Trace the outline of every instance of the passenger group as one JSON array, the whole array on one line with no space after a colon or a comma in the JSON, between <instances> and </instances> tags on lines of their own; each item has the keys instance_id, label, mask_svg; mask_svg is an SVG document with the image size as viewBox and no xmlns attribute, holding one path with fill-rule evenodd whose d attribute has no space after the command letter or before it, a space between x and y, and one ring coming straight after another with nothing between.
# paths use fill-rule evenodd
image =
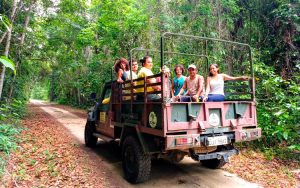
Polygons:
<instances>
[{"instance_id":1,"label":"passenger group","mask_svg":"<svg viewBox=\"0 0 300 188\"><path fill-rule=\"evenodd\" d=\"M184 66L180 64L177 64L174 69L175 76L172 81L172 85L171 92L173 101L188 102L190 101L197 102L201 101L206 102L217 102L225 100L224 87L224 81L231 80L246 80L250 79L246 76L234 77L220 72L218 64L211 64L209 67L209 75L206 81L206 90L204 84L204 77L198 74L198 70L196 66L192 64L188 66L188 71L189 75L187 78L183 75L185 71ZM134 59L131 60L131 74L130 72L129 65L128 61L124 58L118 59L115 63L114 69L117 74L117 82L122 83L126 80L128 80L146 77L154 75L152 71L153 65L152 59L150 56L146 56L140 60L142 67L138 72L138 62ZM153 85L147 87L147 92L160 91L162 86L158 85ZM145 81L151 84L161 81L155 78L150 78ZM151 94L149 99L156 99L161 97L155 94ZM144 85L144 80L140 80L133 85ZM135 90L135 92L143 92L145 88L141 87Z\"/></svg>"}]
</instances>

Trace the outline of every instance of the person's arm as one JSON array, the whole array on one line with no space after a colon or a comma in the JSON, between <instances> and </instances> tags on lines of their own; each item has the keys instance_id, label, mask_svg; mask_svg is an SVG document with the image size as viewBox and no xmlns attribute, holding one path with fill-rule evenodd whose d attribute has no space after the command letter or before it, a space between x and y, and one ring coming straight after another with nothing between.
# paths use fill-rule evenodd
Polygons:
<instances>
[{"instance_id":1,"label":"person's arm","mask_svg":"<svg viewBox=\"0 0 300 188\"><path fill-rule=\"evenodd\" d=\"M199 80L199 92L198 97L200 97L202 92L204 89L204 77L202 76L198 76L200 77Z\"/></svg>"},{"instance_id":2,"label":"person's arm","mask_svg":"<svg viewBox=\"0 0 300 188\"><path fill-rule=\"evenodd\" d=\"M207 101L209 92L210 92L210 79L211 79L208 75L207 79L206 88L205 95L203 99L204 102Z\"/></svg>"},{"instance_id":3,"label":"person's arm","mask_svg":"<svg viewBox=\"0 0 300 188\"><path fill-rule=\"evenodd\" d=\"M200 75L197 75L198 79L198 89L196 94L197 96L198 99L203 88L202 80Z\"/></svg>"},{"instance_id":4,"label":"person's arm","mask_svg":"<svg viewBox=\"0 0 300 188\"><path fill-rule=\"evenodd\" d=\"M233 77L226 74L221 74L224 80L224 81L229 80L248 80L249 78L250 77L246 76Z\"/></svg>"},{"instance_id":5,"label":"person's arm","mask_svg":"<svg viewBox=\"0 0 300 188\"><path fill-rule=\"evenodd\" d=\"M172 92L172 97L174 97L175 90L174 85L174 78L172 81L172 84L171 88L172 86L171 91L172 91L171 94Z\"/></svg>"},{"instance_id":6,"label":"person's arm","mask_svg":"<svg viewBox=\"0 0 300 188\"><path fill-rule=\"evenodd\" d=\"M147 83L157 83L156 79L154 78L150 78L152 79L147 79ZM161 90L161 86L159 85L155 85L157 86L152 86L153 89L157 91L160 91Z\"/></svg>"},{"instance_id":7,"label":"person's arm","mask_svg":"<svg viewBox=\"0 0 300 188\"><path fill-rule=\"evenodd\" d=\"M183 85L178 94L176 97L181 97L179 96L183 93L187 86L186 80L185 80Z\"/></svg>"},{"instance_id":8,"label":"person's arm","mask_svg":"<svg viewBox=\"0 0 300 188\"><path fill-rule=\"evenodd\" d=\"M196 75L197 83L198 81L198 86L196 94L193 96L192 97L194 101L198 101L201 91L202 88L201 79L200 75Z\"/></svg>"}]
</instances>

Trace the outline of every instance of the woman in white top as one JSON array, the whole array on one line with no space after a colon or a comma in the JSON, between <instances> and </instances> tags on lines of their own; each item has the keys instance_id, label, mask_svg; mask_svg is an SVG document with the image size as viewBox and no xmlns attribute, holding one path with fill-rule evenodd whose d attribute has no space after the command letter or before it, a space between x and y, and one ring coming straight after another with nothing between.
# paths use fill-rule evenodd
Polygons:
<instances>
[{"instance_id":1,"label":"woman in white top","mask_svg":"<svg viewBox=\"0 0 300 188\"><path fill-rule=\"evenodd\" d=\"M214 102L224 101L225 100L224 89L224 81L227 80L248 80L248 76L233 77L226 74L221 73L220 75L219 70L219 66L216 64L211 64L209 69L210 71L209 75L207 78L207 82L206 86L207 86L204 99L203 101Z\"/></svg>"}]
</instances>

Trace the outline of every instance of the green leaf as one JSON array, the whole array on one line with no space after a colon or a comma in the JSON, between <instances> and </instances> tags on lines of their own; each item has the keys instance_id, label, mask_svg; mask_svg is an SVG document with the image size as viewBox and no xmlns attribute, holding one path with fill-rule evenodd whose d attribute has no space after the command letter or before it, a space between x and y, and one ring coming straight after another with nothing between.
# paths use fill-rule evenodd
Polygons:
<instances>
[{"instance_id":1,"label":"green leaf","mask_svg":"<svg viewBox=\"0 0 300 188\"><path fill-rule=\"evenodd\" d=\"M10 30L11 25L8 19L5 15L1 15L0 13L0 20L4 26L5 26L7 30Z\"/></svg>"},{"instance_id":2,"label":"green leaf","mask_svg":"<svg viewBox=\"0 0 300 188\"><path fill-rule=\"evenodd\" d=\"M300 151L300 145L292 145L288 147L290 150L296 150Z\"/></svg>"},{"instance_id":3,"label":"green leaf","mask_svg":"<svg viewBox=\"0 0 300 188\"><path fill-rule=\"evenodd\" d=\"M4 66L9 68L13 70L14 72L15 75L16 73L15 64L12 62L14 61L12 61L8 58L4 56L0 56L0 61Z\"/></svg>"},{"instance_id":4,"label":"green leaf","mask_svg":"<svg viewBox=\"0 0 300 188\"><path fill-rule=\"evenodd\" d=\"M283 134L283 138L286 140L288 140L288 132L284 132Z\"/></svg>"},{"instance_id":5,"label":"green leaf","mask_svg":"<svg viewBox=\"0 0 300 188\"><path fill-rule=\"evenodd\" d=\"M282 110L277 111L279 112L274 113L275 116L279 116L285 112Z\"/></svg>"}]
</instances>

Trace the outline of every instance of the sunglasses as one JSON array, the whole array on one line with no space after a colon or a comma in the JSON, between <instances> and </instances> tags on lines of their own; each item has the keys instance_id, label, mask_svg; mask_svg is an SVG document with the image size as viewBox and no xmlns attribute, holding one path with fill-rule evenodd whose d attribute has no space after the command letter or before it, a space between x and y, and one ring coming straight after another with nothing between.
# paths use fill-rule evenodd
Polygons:
<instances>
[{"instance_id":1,"label":"sunglasses","mask_svg":"<svg viewBox=\"0 0 300 188\"><path fill-rule=\"evenodd\" d=\"M190 71L194 71L196 69L192 68L187 69Z\"/></svg>"}]
</instances>

